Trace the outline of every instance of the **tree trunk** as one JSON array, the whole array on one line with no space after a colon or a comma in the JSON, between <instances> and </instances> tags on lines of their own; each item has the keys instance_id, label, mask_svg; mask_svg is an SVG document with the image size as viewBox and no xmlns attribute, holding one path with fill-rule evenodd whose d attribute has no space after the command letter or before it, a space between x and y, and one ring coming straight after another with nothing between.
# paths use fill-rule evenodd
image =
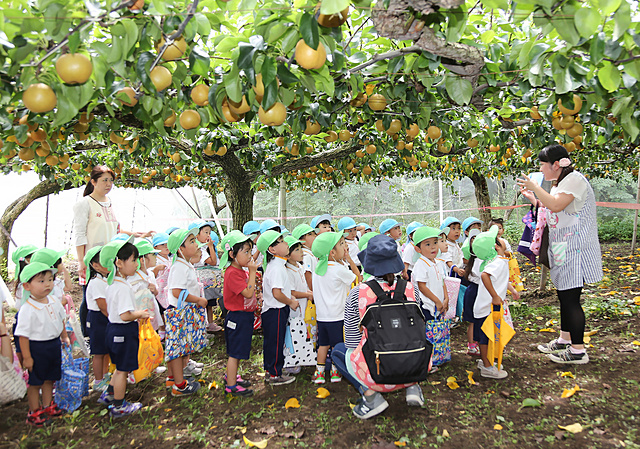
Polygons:
<instances>
[{"instance_id":1,"label":"tree trunk","mask_svg":"<svg viewBox=\"0 0 640 449\"><path fill-rule=\"evenodd\" d=\"M240 179L228 177L224 192L233 219L232 229L242 230L243 225L248 221L253 220L253 207L254 193L249 182Z\"/></svg>"},{"instance_id":2,"label":"tree trunk","mask_svg":"<svg viewBox=\"0 0 640 449\"><path fill-rule=\"evenodd\" d=\"M479 211L479 217L487 226L491 218L491 210L484 208L490 207L491 203L487 181L485 177L474 171L470 177L474 185L475 194Z\"/></svg>"},{"instance_id":3,"label":"tree trunk","mask_svg":"<svg viewBox=\"0 0 640 449\"><path fill-rule=\"evenodd\" d=\"M0 231L0 247L3 251L0 257L0 266L4 271L8 268L7 264L8 260L8 251L10 236L14 223L23 211L36 199L55 193L72 188L71 184L61 186L56 182L52 180L44 180L34 187L26 194L20 197L8 206L1 217L0 222L9 234L7 235L4 230ZM30 243L28 242L16 242L20 244Z\"/></svg>"}]
</instances>

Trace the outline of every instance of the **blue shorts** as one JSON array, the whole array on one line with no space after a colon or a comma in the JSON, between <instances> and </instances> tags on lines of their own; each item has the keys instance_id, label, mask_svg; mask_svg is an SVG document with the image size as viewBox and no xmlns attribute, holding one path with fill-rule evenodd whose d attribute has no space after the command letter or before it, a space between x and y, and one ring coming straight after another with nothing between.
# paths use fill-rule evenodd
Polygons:
<instances>
[{"instance_id":1,"label":"blue shorts","mask_svg":"<svg viewBox=\"0 0 640 449\"><path fill-rule=\"evenodd\" d=\"M487 316L479 318L474 318L474 324L473 335L474 341L481 345L488 345L489 341L488 337L481 328L487 318Z\"/></svg>"},{"instance_id":2,"label":"blue shorts","mask_svg":"<svg viewBox=\"0 0 640 449\"><path fill-rule=\"evenodd\" d=\"M474 323L475 318L474 317L473 310L478 291L479 285L470 281L464 294L464 301L463 312L462 316L463 320L470 323Z\"/></svg>"},{"instance_id":3,"label":"blue shorts","mask_svg":"<svg viewBox=\"0 0 640 449\"><path fill-rule=\"evenodd\" d=\"M327 322L317 321L318 341L318 346L328 346L333 347L339 343L344 342L344 323L342 319L341 321Z\"/></svg>"},{"instance_id":4,"label":"blue shorts","mask_svg":"<svg viewBox=\"0 0 640 449\"><path fill-rule=\"evenodd\" d=\"M111 361L115 365L117 370L127 372L135 371L139 367L138 362L139 337L138 322L135 321L124 324L118 323L110 323L107 325L106 338L106 344L108 348Z\"/></svg>"},{"instance_id":5,"label":"blue shorts","mask_svg":"<svg viewBox=\"0 0 640 449\"><path fill-rule=\"evenodd\" d=\"M103 355L109 353L106 343L106 330L109 322L107 317L102 312L98 311L89 310L87 318L87 330L90 341L90 349L91 355Z\"/></svg>"},{"instance_id":6,"label":"blue shorts","mask_svg":"<svg viewBox=\"0 0 640 449\"><path fill-rule=\"evenodd\" d=\"M241 360L247 360L250 358L251 342L253 333L254 313L241 311L229 311L225 319L224 333L225 337L227 356Z\"/></svg>"},{"instance_id":7,"label":"blue shorts","mask_svg":"<svg viewBox=\"0 0 640 449\"><path fill-rule=\"evenodd\" d=\"M46 381L56 381L61 379L61 341L59 337L51 340L41 341L29 340L29 347L33 363L33 367L29 374L28 384L32 386L40 386Z\"/></svg>"}]
</instances>

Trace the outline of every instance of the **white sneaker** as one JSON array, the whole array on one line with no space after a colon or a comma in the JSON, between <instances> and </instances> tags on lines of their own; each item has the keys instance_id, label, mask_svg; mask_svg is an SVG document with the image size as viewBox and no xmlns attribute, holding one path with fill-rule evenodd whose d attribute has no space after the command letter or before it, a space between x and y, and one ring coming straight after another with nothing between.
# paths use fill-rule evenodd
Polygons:
<instances>
[{"instance_id":1,"label":"white sneaker","mask_svg":"<svg viewBox=\"0 0 640 449\"><path fill-rule=\"evenodd\" d=\"M202 372L202 368L193 367L188 364L183 370L183 375L186 377L197 376L201 374Z\"/></svg>"},{"instance_id":2,"label":"white sneaker","mask_svg":"<svg viewBox=\"0 0 640 449\"><path fill-rule=\"evenodd\" d=\"M187 364L187 366L189 366L192 368L198 368L202 369L204 367L204 363L198 362L192 359L190 359Z\"/></svg>"},{"instance_id":3,"label":"white sneaker","mask_svg":"<svg viewBox=\"0 0 640 449\"><path fill-rule=\"evenodd\" d=\"M489 367L491 368L485 368L483 365L480 369L480 373L482 377L488 378L499 379L503 379L507 377L508 373L504 370L500 370L495 366Z\"/></svg>"}]
</instances>

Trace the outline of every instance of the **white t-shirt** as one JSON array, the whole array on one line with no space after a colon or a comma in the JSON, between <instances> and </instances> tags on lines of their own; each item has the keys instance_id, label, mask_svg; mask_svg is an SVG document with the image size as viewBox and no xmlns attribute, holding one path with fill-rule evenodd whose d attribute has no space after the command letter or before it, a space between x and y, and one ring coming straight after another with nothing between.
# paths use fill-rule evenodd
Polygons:
<instances>
[{"instance_id":1,"label":"white t-shirt","mask_svg":"<svg viewBox=\"0 0 640 449\"><path fill-rule=\"evenodd\" d=\"M407 264L409 264L408 269L413 271L416 261L417 261L415 248L412 242L407 242L407 243L402 253L402 261Z\"/></svg>"},{"instance_id":2,"label":"white t-shirt","mask_svg":"<svg viewBox=\"0 0 640 449\"><path fill-rule=\"evenodd\" d=\"M178 298L173 295L173 289L178 289L182 290L187 289L190 294L201 297L201 287L199 283L196 271L193 265L182 258L178 256L170 269L170 270L167 282L167 296L169 304L175 307L178 307Z\"/></svg>"},{"instance_id":3,"label":"white t-shirt","mask_svg":"<svg viewBox=\"0 0 640 449\"><path fill-rule=\"evenodd\" d=\"M107 286L106 293L106 299L108 315L108 319L110 323L119 324L124 324L130 321L125 321L119 316L123 313L130 311L135 311L133 288L126 279L116 276L112 285Z\"/></svg>"},{"instance_id":4,"label":"white t-shirt","mask_svg":"<svg viewBox=\"0 0 640 449\"><path fill-rule=\"evenodd\" d=\"M49 295L47 298L47 303L43 304L30 297L21 308L18 323L14 335L26 337L30 340L39 341L48 341L59 337L64 330L66 318L66 313L61 303Z\"/></svg>"},{"instance_id":5,"label":"white t-shirt","mask_svg":"<svg viewBox=\"0 0 640 449\"><path fill-rule=\"evenodd\" d=\"M480 266L483 261L482 259L476 258L473 263L473 267L471 267L471 271L469 272L468 279L469 281L474 283L480 285L481 281L480 274ZM467 266L465 270L469 268L467 264Z\"/></svg>"},{"instance_id":6,"label":"white t-shirt","mask_svg":"<svg viewBox=\"0 0 640 449\"><path fill-rule=\"evenodd\" d=\"M574 200L565 207L564 212L568 214L577 214L585 205L588 189L588 183L578 172L573 172L568 175L556 186L552 187L550 193L553 195L561 193L566 193L574 196Z\"/></svg>"},{"instance_id":7,"label":"white t-shirt","mask_svg":"<svg viewBox=\"0 0 640 449\"><path fill-rule=\"evenodd\" d=\"M361 266L361 262L357 256L360 251L358 245L358 240L356 239L351 240L347 239L344 240L347 244L348 251L351 258L356 265L357 266Z\"/></svg>"},{"instance_id":8,"label":"white t-shirt","mask_svg":"<svg viewBox=\"0 0 640 449\"><path fill-rule=\"evenodd\" d=\"M3 307L3 304L6 302L11 306L15 305L15 303L12 296L11 297L11 293L5 283L1 276L0 277L0 307Z\"/></svg>"},{"instance_id":9,"label":"white t-shirt","mask_svg":"<svg viewBox=\"0 0 640 449\"><path fill-rule=\"evenodd\" d=\"M329 261L325 275L321 276L314 272L312 280L317 319L318 321L329 322L340 321L344 319L344 310L347 297L351 289L351 285L356 279L356 275L341 263Z\"/></svg>"},{"instance_id":10,"label":"white t-shirt","mask_svg":"<svg viewBox=\"0 0 640 449\"><path fill-rule=\"evenodd\" d=\"M285 265L292 291L307 292L308 288L304 275L303 269L301 265L294 265L288 262ZM295 317L302 317L302 311L306 309L307 298L295 298L298 300L300 307L295 311L290 311L290 316Z\"/></svg>"},{"instance_id":11,"label":"white t-shirt","mask_svg":"<svg viewBox=\"0 0 640 449\"><path fill-rule=\"evenodd\" d=\"M463 262L463 255L462 250L459 245L455 242L450 242L452 241L447 240L447 252L442 254L442 258L447 262L452 262L456 266L460 267Z\"/></svg>"},{"instance_id":12,"label":"white t-shirt","mask_svg":"<svg viewBox=\"0 0 640 449\"><path fill-rule=\"evenodd\" d=\"M419 291L419 286L418 282L422 282L426 283L426 287L438 298L443 302L444 300L444 278L441 271L438 267L436 262L431 261L422 255L415 264L412 274L412 282ZM436 309L435 303L420 291L420 299L422 308L429 311L435 317Z\"/></svg>"},{"instance_id":13,"label":"white t-shirt","mask_svg":"<svg viewBox=\"0 0 640 449\"><path fill-rule=\"evenodd\" d=\"M507 291L509 280L509 275L508 258L496 257L493 261L486 265L483 273L488 273L491 277L491 282L496 292L502 299L506 298ZM482 280L479 284L478 292L473 310L475 318L481 318L489 316L492 311L492 298Z\"/></svg>"},{"instance_id":14,"label":"white t-shirt","mask_svg":"<svg viewBox=\"0 0 640 449\"><path fill-rule=\"evenodd\" d=\"M99 307L96 301L97 298L106 298L106 292L108 285L105 279L102 275L98 274L89 281L86 292L86 298L87 306L88 310L96 311L100 311Z\"/></svg>"},{"instance_id":15,"label":"white t-shirt","mask_svg":"<svg viewBox=\"0 0 640 449\"><path fill-rule=\"evenodd\" d=\"M267 265L266 269L263 276L263 302L262 313L265 313L267 310L285 307L287 305L274 298L272 290L275 288L281 289L282 293L290 299L293 287L289 280L288 271L285 266L287 260L279 257L274 257Z\"/></svg>"},{"instance_id":16,"label":"white t-shirt","mask_svg":"<svg viewBox=\"0 0 640 449\"><path fill-rule=\"evenodd\" d=\"M443 276L448 276L450 271L447 265L445 260L441 258L436 258L436 264L437 268Z\"/></svg>"},{"instance_id":17,"label":"white t-shirt","mask_svg":"<svg viewBox=\"0 0 640 449\"><path fill-rule=\"evenodd\" d=\"M317 265L318 260L313 254L311 250L303 246L303 261L302 266L304 272L314 272Z\"/></svg>"},{"instance_id":18,"label":"white t-shirt","mask_svg":"<svg viewBox=\"0 0 640 449\"><path fill-rule=\"evenodd\" d=\"M61 276L62 277L57 277L54 281L54 286L50 294L52 296L56 299L61 302L63 297L64 293L65 282L63 277Z\"/></svg>"}]
</instances>

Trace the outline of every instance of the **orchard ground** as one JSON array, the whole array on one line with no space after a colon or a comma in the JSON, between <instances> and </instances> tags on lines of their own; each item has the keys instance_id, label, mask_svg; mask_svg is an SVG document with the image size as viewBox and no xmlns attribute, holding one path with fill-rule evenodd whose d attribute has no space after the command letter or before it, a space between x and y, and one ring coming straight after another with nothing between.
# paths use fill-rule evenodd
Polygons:
<instances>
[{"instance_id":1,"label":"orchard ground","mask_svg":"<svg viewBox=\"0 0 640 449\"><path fill-rule=\"evenodd\" d=\"M200 394L187 399L170 397L164 387L163 377L157 375L127 390L127 399L142 402L145 406L140 413L120 420L110 420L104 408L96 403L97 394L91 394L77 411L60 419L43 429L32 429L25 424L27 406L26 399L3 407L0 423L0 447L32 448L49 446L110 448L139 447L246 447L243 436L254 443L267 439L267 447L389 448L398 447L505 448L509 447L532 448L544 447L579 448L640 447L640 373L637 368L640 354L640 284L637 273L640 266L640 250L630 256L628 244L603 244L605 279L601 284L587 287L584 292L588 331L594 332L589 341L590 364L582 366L563 366L554 364L536 350L536 345L558 336L559 312L554 290L540 295L534 289L538 284L539 270L520 261L527 292L520 301L511 305L517 334L507 347L503 363L510 376L502 382L480 378L474 358L466 356L465 327L452 330L452 360L421 384L427 401L423 408L407 408L403 391L388 394L389 408L377 417L364 421L354 418L350 407L359 399L355 390L345 382L323 385L331 394L325 399L316 398L318 387L310 382L312 367L305 368L293 384L281 387L266 387L261 376L261 335L255 335L251 361L242 365L242 375L254 383L255 395L248 399L229 398L224 394L222 377L225 369L224 340L222 335L212 336L211 347L195 358L205 363ZM581 424L582 431L574 434L558 427ZM290 398L299 400L300 408L284 408ZM562 393L577 386L581 389L568 398L561 398ZM459 388L452 389L446 384L450 376L456 377ZM469 379L467 369L473 373L474 385Z\"/></svg>"}]
</instances>

